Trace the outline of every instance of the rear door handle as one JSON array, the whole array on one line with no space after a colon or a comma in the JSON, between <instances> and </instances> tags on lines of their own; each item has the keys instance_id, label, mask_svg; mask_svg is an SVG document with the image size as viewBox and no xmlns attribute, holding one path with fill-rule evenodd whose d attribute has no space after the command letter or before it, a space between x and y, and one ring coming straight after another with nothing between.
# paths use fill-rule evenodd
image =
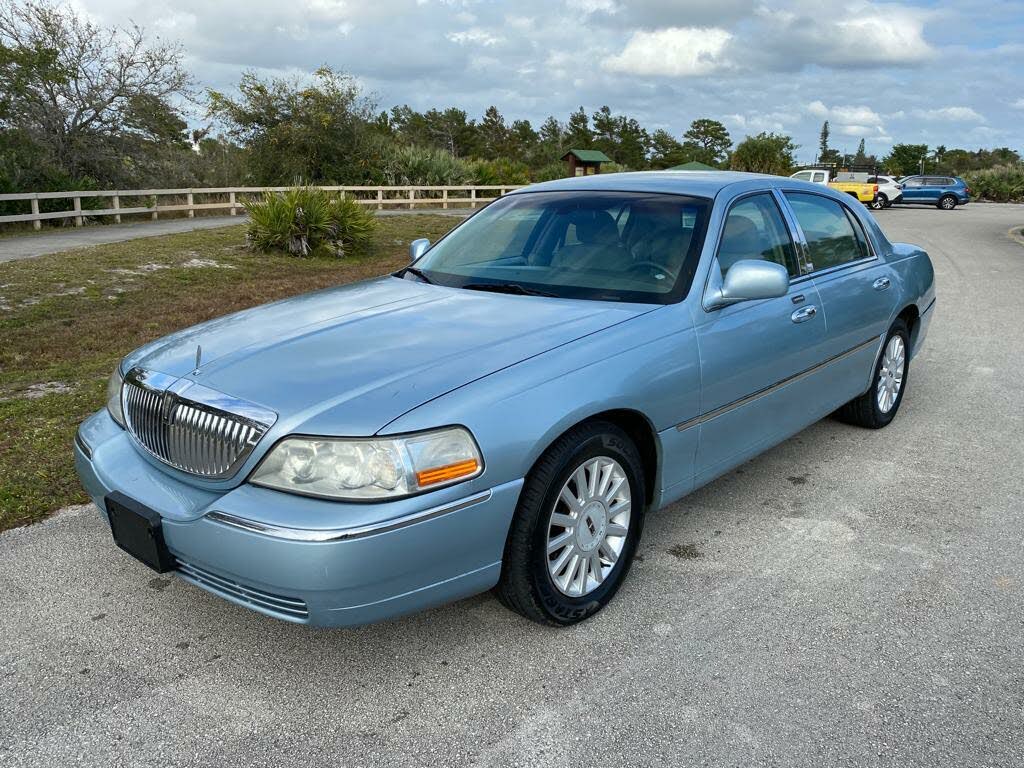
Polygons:
<instances>
[{"instance_id":1,"label":"rear door handle","mask_svg":"<svg viewBox=\"0 0 1024 768\"><path fill-rule=\"evenodd\" d=\"M889 278L885 277L881 277L873 282L873 288L880 291L885 290L889 288L891 284Z\"/></svg>"},{"instance_id":2,"label":"rear door handle","mask_svg":"<svg viewBox=\"0 0 1024 768\"><path fill-rule=\"evenodd\" d=\"M801 323L810 320L817 314L817 308L813 305L809 305L797 310L792 313L791 318L794 323Z\"/></svg>"}]
</instances>

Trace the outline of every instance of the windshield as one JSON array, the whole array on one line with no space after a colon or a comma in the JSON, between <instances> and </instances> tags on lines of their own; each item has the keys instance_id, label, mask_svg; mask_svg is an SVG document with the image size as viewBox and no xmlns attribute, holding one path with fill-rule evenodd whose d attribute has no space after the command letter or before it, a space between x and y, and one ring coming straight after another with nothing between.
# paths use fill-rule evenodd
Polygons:
<instances>
[{"instance_id":1,"label":"windshield","mask_svg":"<svg viewBox=\"0 0 1024 768\"><path fill-rule=\"evenodd\" d=\"M587 191L520 193L498 200L452 231L415 263L416 269L432 282L455 287L488 290L510 288L562 297L666 304L686 296L704 239L710 200L666 194Z\"/></svg>"}]
</instances>

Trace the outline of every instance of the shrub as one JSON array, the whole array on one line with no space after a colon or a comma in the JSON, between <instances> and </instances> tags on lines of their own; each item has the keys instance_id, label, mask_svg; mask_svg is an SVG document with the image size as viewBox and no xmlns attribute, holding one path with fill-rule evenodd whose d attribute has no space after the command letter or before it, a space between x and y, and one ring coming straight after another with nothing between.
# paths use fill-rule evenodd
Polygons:
<instances>
[{"instance_id":1,"label":"shrub","mask_svg":"<svg viewBox=\"0 0 1024 768\"><path fill-rule=\"evenodd\" d=\"M503 184L514 185L526 184L530 183L529 167L523 162L507 158L498 158L493 160L476 160L471 163L473 183L480 185L499 185Z\"/></svg>"},{"instance_id":2,"label":"shrub","mask_svg":"<svg viewBox=\"0 0 1024 768\"><path fill-rule=\"evenodd\" d=\"M359 252L369 245L376 227L376 220L365 207L348 198L341 198L314 187L296 187L280 193L266 193L261 201L248 200L243 203L249 215L247 240L251 247L264 251L280 250L297 256L341 256Z\"/></svg>"},{"instance_id":3,"label":"shrub","mask_svg":"<svg viewBox=\"0 0 1024 768\"><path fill-rule=\"evenodd\" d=\"M386 151L382 159L383 167L383 183L387 185L400 186L454 186L468 184L472 182L472 171L469 163L444 150L414 146L398 146Z\"/></svg>"},{"instance_id":4,"label":"shrub","mask_svg":"<svg viewBox=\"0 0 1024 768\"><path fill-rule=\"evenodd\" d=\"M1014 202L1024 200L1024 165L1003 165L983 170L967 172L962 175L970 190L973 197L998 202Z\"/></svg>"}]
</instances>

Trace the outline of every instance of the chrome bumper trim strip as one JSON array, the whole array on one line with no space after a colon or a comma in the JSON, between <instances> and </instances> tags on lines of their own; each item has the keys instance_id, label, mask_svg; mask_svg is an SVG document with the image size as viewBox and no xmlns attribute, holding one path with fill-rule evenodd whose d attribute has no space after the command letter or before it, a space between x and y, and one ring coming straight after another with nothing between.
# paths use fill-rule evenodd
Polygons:
<instances>
[{"instance_id":1,"label":"chrome bumper trim strip","mask_svg":"<svg viewBox=\"0 0 1024 768\"><path fill-rule=\"evenodd\" d=\"M678 431L683 431L693 426L704 423L735 409L761 398L771 394L785 386L799 381L829 365L838 362L871 346L879 343L881 337L873 337L848 350L830 358L803 371L786 378L766 388L684 422L675 426Z\"/></svg>"},{"instance_id":2,"label":"chrome bumper trim strip","mask_svg":"<svg viewBox=\"0 0 1024 768\"><path fill-rule=\"evenodd\" d=\"M300 529L266 524L218 511L207 513L206 518L228 526L284 540L304 542L330 542L354 539L384 533L462 510L488 500L492 494L491 489L460 500L397 518L369 525L344 529L324 530Z\"/></svg>"}]
</instances>

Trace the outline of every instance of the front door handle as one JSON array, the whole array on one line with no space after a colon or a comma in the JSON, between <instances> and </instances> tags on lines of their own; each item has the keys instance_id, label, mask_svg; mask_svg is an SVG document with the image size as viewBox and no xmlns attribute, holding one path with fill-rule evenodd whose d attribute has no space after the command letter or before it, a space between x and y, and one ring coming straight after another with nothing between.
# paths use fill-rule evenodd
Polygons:
<instances>
[{"instance_id":1,"label":"front door handle","mask_svg":"<svg viewBox=\"0 0 1024 768\"><path fill-rule=\"evenodd\" d=\"M881 277L873 282L873 288L880 291L885 290L889 288L891 284L889 278L885 277Z\"/></svg>"},{"instance_id":2,"label":"front door handle","mask_svg":"<svg viewBox=\"0 0 1024 768\"><path fill-rule=\"evenodd\" d=\"M791 318L794 323L801 323L811 319L817 314L817 308L813 305L809 305L793 312Z\"/></svg>"}]
</instances>

